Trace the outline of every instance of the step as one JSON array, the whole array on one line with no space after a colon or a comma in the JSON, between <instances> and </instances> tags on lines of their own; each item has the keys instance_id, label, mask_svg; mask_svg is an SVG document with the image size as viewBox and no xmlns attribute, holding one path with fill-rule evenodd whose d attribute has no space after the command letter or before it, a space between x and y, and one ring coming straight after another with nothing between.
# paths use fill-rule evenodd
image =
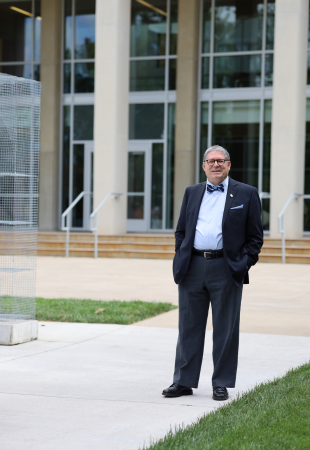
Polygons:
<instances>
[{"instance_id":1,"label":"step","mask_svg":"<svg viewBox=\"0 0 310 450\"><path fill-rule=\"evenodd\" d=\"M287 255L286 253L286 263L305 264L310 264L310 256L304 255ZM278 263L282 263L282 255L280 255L265 253L267 254L260 254L259 257L259 261L262 262Z\"/></svg>"},{"instance_id":2,"label":"step","mask_svg":"<svg viewBox=\"0 0 310 450\"><path fill-rule=\"evenodd\" d=\"M137 251L133 250L125 250L121 251L115 250L98 250L98 257L103 257L110 258L108 257L119 258L131 258L154 259L173 259L174 255L174 251L172 252L158 250L148 251L141 250ZM73 249L69 248L69 256L74 257L94 257L94 249L89 248L81 249ZM65 256L65 250L58 249L40 248L38 251L38 256Z\"/></svg>"},{"instance_id":3,"label":"step","mask_svg":"<svg viewBox=\"0 0 310 450\"><path fill-rule=\"evenodd\" d=\"M127 233L129 234L119 235L106 236L100 235L98 237L98 242L137 242L146 243L153 242L155 243L160 242L167 243L171 245L174 244L174 234L152 234L154 233L146 234L139 234ZM46 233L48 232L38 232L38 241L55 241L66 242L66 233L64 232ZM70 233L69 242L76 242L81 240L89 242L94 242L94 233L83 233Z\"/></svg>"},{"instance_id":4,"label":"step","mask_svg":"<svg viewBox=\"0 0 310 450\"><path fill-rule=\"evenodd\" d=\"M161 242L157 243L127 242L116 242L114 241L104 242L98 241L98 250L153 250L170 251L174 251L174 244L169 246L169 243ZM38 249L44 248L53 250L58 249L66 249L66 242L54 241L38 241ZM69 242L69 249L82 249L89 248L94 249L94 242L84 241L77 242Z\"/></svg>"},{"instance_id":5,"label":"step","mask_svg":"<svg viewBox=\"0 0 310 450\"><path fill-rule=\"evenodd\" d=\"M288 254L293 255L297 254L297 255L301 254L302 255L310 255L310 247L293 246L291 247L286 247L285 252L288 256ZM266 253L271 254L282 254L282 247L280 246L275 246L263 245L261 253L264 254Z\"/></svg>"}]
</instances>

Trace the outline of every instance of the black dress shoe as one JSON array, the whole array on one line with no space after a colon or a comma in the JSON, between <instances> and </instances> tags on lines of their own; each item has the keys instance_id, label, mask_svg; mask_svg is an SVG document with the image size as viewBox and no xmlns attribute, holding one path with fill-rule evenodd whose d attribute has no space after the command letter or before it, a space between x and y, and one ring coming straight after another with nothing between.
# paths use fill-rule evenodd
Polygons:
<instances>
[{"instance_id":1,"label":"black dress shoe","mask_svg":"<svg viewBox=\"0 0 310 450\"><path fill-rule=\"evenodd\" d=\"M213 387L213 399L219 401L227 400L229 396L227 389L224 387Z\"/></svg>"},{"instance_id":2,"label":"black dress shoe","mask_svg":"<svg viewBox=\"0 0 310 450\"><path fill-rule=\"evenodd\" d=\"M185 395L192 395L193 393L192 388L191 388L174 383L168 388L163 390L162 395L166 396L167 397L179 397Z\"/></svg>"}]
</instances>

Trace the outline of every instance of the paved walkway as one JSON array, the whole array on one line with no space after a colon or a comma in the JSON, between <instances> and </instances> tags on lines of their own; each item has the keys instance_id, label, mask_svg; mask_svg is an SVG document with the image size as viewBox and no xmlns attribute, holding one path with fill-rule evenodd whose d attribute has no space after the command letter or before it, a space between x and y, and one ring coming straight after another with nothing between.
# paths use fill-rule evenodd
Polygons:
<instances>
[{"instance_id":1,"label":"paved walkway","mask_svg":"<svg viewBox=\"0 0 310 450\"><path fill-rule=\"evenodd\" d=\"M1 405L0 426L0 450L137 450L152 439L157 439L181 424L189 424L200 416L213 410L220 405L211 399L211 348L212 332L207 332L204 359L199 389L194 391L194 395L175 399L164 398L161 394L162 389L170 384L172 374L177 330L130 326L56 323L40 323L39 340L13 347L0 347L0 401ZM230 389L231 398L261 382L283 375L288 370L309 360L310 338L281 336L241 334L237 389Z\"/></svg>"},{"instance_id":2,"label":"paved walkway","mask_svg":"<svg viewBox=\"0 0 310 450\"><path fill-rule=\"evenodd\" d=\"M161 301L170 302L177 305L177 287L173 281L171 261L167 260L69 258L49 257L38 257L37 296L56 298L65 297L84 298L108 300L114 299L121 300L129 300L136 299L148 301ZM241 321L241 331L245 332L292 335L299 336L310 336L310 265L258 263L250 272L250 284L245 286L243 295ZM176 310L161 316L139 323L144 326L176 328L178 321ZM207 329L213 329L210 322Z\"/></svg>"},{"instance_id":3,"label":"paved walkway","mask_svg":"<svg viewBox=\"0 0 310 450\"><path fill-rule=\"evenodd\" d=\"M192 396L170 399L162 398L161 391L171 383L177 335L177 310L130 326L41 322L39 326L39 339L30 343L11 347L0 346L0 450L103 450L136 450L165 435L168 431L182 424L186 425L221 405L212 400L211 380L212 366L212 324L208 325L204 358L199 388ZM245 286L242 307L239 363L236 389L230 389L231 399L257 384L285 374L291 368L310 361L310 265L279 265L258 263L250 272L251 285ZM171 261L152 260L105 259L38 257L37 295L48 298L74 297L78 298L159 301L167 301L177 304L177 289L171 276Z\"/></svg>"}]
</instances>

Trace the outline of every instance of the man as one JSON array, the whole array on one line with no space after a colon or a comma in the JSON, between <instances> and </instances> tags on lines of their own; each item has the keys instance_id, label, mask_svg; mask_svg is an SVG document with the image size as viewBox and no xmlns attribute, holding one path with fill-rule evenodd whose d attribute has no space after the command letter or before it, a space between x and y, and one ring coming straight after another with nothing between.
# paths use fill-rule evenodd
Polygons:
<instances>
[{"instance_id":1,"label":"man","mask_svg":"<svg viewBox=\"0 0 310 450\"><path fill-rule=\"evenodd\" d=\"M197 388L199 379L203 355L205 333L209 304L212 304L213 334L213 357L214 369L212 380L214 400L227 400L229 395L227 389L235 387L238 358L240 312L243 283L249 284L248 271L257 261L263 242L263 232L261 218L261 204L256 188L233 180L228 177L231 166L229 153L222 147L215 145L206 150L202 167L206 174L207 181L187 188L185 192L175 236L175 255L173 263L174 280L179 286L179 335L177 345L173 384L161 393L167 397L176 397L193 394L192 388Z\"/></svg>"}]
</instances>

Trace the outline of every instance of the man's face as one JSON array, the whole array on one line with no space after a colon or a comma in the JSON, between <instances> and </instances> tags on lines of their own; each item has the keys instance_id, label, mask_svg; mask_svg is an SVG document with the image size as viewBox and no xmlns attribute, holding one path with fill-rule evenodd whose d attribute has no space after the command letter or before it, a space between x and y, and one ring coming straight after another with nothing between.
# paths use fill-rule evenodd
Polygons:
<instances>
[{"instance_id":1,"label":"man's face","mask_svg":"<svg viewBox=\"0 0 310 450\"><path fill-rule=\"evenodd\" d=\"M219 165L216 161L213 166L208 165L208 163L204 161L202 166L205 173L210 183L216 186L218 185L226 179L229 173L231 166L231 161L225 161L223 165ZM207 160L223 160L225 159L224 153L217 151L213 151L208 154Z\"/></svg>"}]
</instances>

